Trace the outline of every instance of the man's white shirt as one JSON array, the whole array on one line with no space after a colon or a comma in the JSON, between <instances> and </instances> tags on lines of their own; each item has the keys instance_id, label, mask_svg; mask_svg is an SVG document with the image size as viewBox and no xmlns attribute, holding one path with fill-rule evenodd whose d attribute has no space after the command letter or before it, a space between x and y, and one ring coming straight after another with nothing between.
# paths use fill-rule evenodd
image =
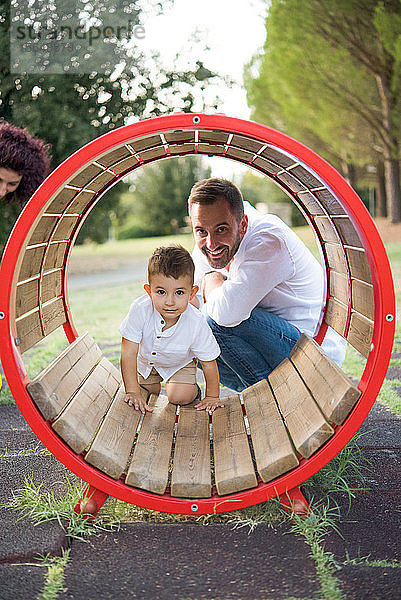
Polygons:
<instances>
[{"instance_id":1,"label":"man's white shirt","mask_svg":"<svg viewBox=\"0 0 401 600\"><path fill-rule=\"evenodd\" d=\"M121 324L119 330L123 338L133 342L139 343L137 366L138 371L144 378L148 378L153 366L164 379L168 379L177 371L196 358L202 361L210 361L216 359L220 353L220 349L214 336L203 314L190 303L185 311L181 315L175 325L162 332L165 322L163 318L155 308L149 296L145 294L132 303L129 312Z\"/></svg>"},{"instance_id":2,"label":"man's white shirt","mask_svg":"<svg viewBox=\"0 0 401 600\"><path fill-rule=\"evenodd\" d=\"M257 306L281 317L296 326L300 331L313 337L321 315L324 291L324 280L322 267L299 238L279 217L269 214L263 215L257 212L248 202L244 202L245 213L248 217L248 228L232 261L229 270L212 268L199 248L195 246L192 256L195 264L195 284L201 287L201 282L206 273L212 270L217 270L227 277L226 281L210 293L205 307L208 315L221 326L233 327L248 319L252 310ZM340 365L344 361L346 349L346 341L333 330L329 328L322 346L328 355Z\"/></svg>"}]
</instances>

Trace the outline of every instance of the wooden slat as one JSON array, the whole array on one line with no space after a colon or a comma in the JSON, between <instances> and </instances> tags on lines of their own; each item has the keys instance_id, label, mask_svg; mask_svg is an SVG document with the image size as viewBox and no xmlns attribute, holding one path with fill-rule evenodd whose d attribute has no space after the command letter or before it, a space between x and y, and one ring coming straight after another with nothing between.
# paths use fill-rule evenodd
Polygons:
<instances>
[{"instance_id":1,"label":"wooden slat","mask_svg":"<svg viewBox=\"0 0 401 600\"><path fill-rule=\"evenodd\" d=\"M351 315L350 325L348 334L347 341L364 356L368 357L371 347L373 332L373 323L358 313L353 312Z\"/></svg>"},{"instance_id":2,"label":"wooden slat","mask_svg":"<svg viewBox=\"0 0 401 600\"><path fill-rule=\"evenodd\" d=\"M225 156L248 163L254 156L255 155L251 152L237 148L229 146L225 154Z\"/></svg>"},{"instance_id":3,"label":"wooden slat","mask_svg":"<svg viewBox=\"0 0 401 600\"><path fill-rule=\"evenodd\" d=\"M215 155L222 155L224 151L225 147L224 145L209 144L199 143L198 146L198 153L202 154Z\"/></svg>"},{"instance_id":4,"label":"wooden slat","mask_svg":"<svg viewBox=\"0 0 401 600\"><path fill-rule=\"evenodd\" d=\"M169 151L171 155L178 154L183 154L194 153L195 151L195 144L191 143L186 143L188 144L170 145L169 147Z\"/></svg>"},{"instance_id":5,"label":"wooden slat","mask_svg":"<svg viewBox=\"0 0 401 600\"><path fill-rule=\"evenodd\" d=\"M128 156L132 156L131 152L124 146L110 151L109 151L101 157L96 159L96 162L107 168L124 159L128 157Z\"/></svg>"},{"instance_id":6,"label":"wooden slat","mask_svg":"<svg viewBox=\"0 0 401 600\"><path fill-rule=\"evenodd\" d=\"M198 134L198 142L204 142L213 144L224 145L227 143L229 134L226 132L217 131L209 130L200 130Z\"/></svg>"},{"instance_id":7,"label":"wooden slat","mask_svg":"<svg viewBox=\"0 0 401 600\"><path fill-rule=\"evenodd\" d=\"M258 152L265 144L265 143L247 137L242 135L234 134L231 141L230 145L238 147L249 151L254 154Z\"/></svg>"},{"instance_id":8,"label":"wooden slat","mask_svg":"<svg viewBox=\"0 0 401 600\"><path fill-rule=\"evenodd\" d=\"M294 192L298 192L303 190L305 189L305 185L297 180L292 174L288 172L284 172L277 175L276 174L277 180L278 180L282 182L284 184Z\"/></svg>"},{"instance_id":9,"label":"wooden slat","mask_svg":"<svg viewBox=\"0 0 401 600\"><path fill-rule=\"evenodd\" d=\"M336 271L330 270L330 275L329 279L330 283L330 295L341 301L344 304L348 305L349 301L349 289L348 278L345 274L341 273L337 273Z\"/></svg>"},{"instance_id":10,"label":"wooden slat","mask_svg":"<svg viewBox=\"0 0 401 600\"><path fill-rule=\"evenodd\" d=\"M17 318L25 314L34 308L39 306L39 279L35 279L22 283L17 286L16 295L16 306L15 306Z\"/></svg>"},{"instance_id":11,"label":"wooden slat","mask_svg":"<svg viewBox=\"0 0 401 600\"><path fill-rule=\"evenodd\" d=\"M309 192L300 191L298 194L298 200L302 203L309 214L314 215L320 215L325 214L321 206L316 197L312 193L308 191Z\"/></svg>"},{"instance_id":12,"label":"wooden slat","mask_svg":"<svg viewBox=\"0 0 401 600\"><path fill-rule=\"evenodd\" d=\"M317 343L303 333L290 354L290 359L297 369L306 385L328 421L333 422L339 425L343 423L360 397L361 392L357 389L339 367L325 354Z\"/></svg>"},{"instance_id":13,"label":"wooden slat","mask_svg":"<svg viewBox=\"0 0 401 600\"><path fill-rule=\"evenodd\" d=\"M93 164L89 164L79 173L74 176L68 183L70 185L82 188L85 187L87 183L102 172L102 168L98 166Z\"/></svg>"},{"instance_id":14,"label":"wooden slat","mask_svg":"<svg viewBox=\"0 0 401 600\"><path fill-rule=\"evenodd\" d=\"M97 192L99 191L108 184L115 179L115 174L107 171L102 173L98 176L92 180L86 185L86 189L88 189Z\"/></svg>"},{"instance_id":15,"label":"wooden slat","mask_svg":"<svg viewBox=\"0 0 401 600\"><path fill-rule=\"evenodd\" d=\"M291 174L293 174L298 179L307 187L311 189L322 187L322 182L318 179L311 173L307 169L300 165L297 166L290 169Z\"/></svg>"},{"instance_id":16,"label":"wooden slat","mask_svg":"<svg viewBox=\"0 0 401 600\"><path fill-rule=\"evenodd\" d=\"M168 144L183 144L188 143L195 142L195 131L187 130L175 130L177 131L165 132L164 135L165 139Z\"/></svg>"},{"instance_id":17,"label":"wooden slat","mask_svg":"<svg viewBox=\"0 0 401 600\"><path fill-rule=\"evenodd\" d=\"M41 301L46 302L62 294L62 288L63 272L60 270L48 273L44 273L41 284Z\"/></svg>"},{"instance_id":18,"label":"wooden slat","mask_svg":"<svg viewBox=\"0 0 401 600\"><path fill-rule=\"evenodd\" d=\"M329 242L339 243L338 235L332 223L329 218L325 217L316 217L314 220L323 240Z\"/></svg>"},{"instance_id":19,"label":"wooden slat","mask_svg":"<svg viewBox=\"0 0 401 600\"><path fill-rule=\"evenodd\" d=\"M289 359L285 359L268 377L275 396L287 425L290 434L295 446L302 456L308 458L330 438L334 432L333 428L328 424L299 374Z\"/></svg>"},{"instance_id":20,"label":"wooden slat","mask_svg":"<svg viewBox=\"0 0 401 600\"><path fill-rule=\"evenodd\" d=\"M94 197L94 193L87 191L81 191L74 199L69 208L69 212L74 213L81 214L87 207L92 201Z\"/></svg>"},{"instance_id":21,"label":"wooden slat","mask_svg":"<svg viewBox=\"0 0 401 600\"><path fill-rule=\"evenodd\" d=\"M23 353L34 345L44 337L41 326L39 310L25 316L16 322L17 338L20 352Z\"/></svg>"},{"instance_id":22,"label":"wooden slat","mask_svg":"<svg viewBox=\"0 0 401 600\"><path fill-rule=\"evenodd\" d=\"M268 147L260 153L260 157L261 156L279 165L284 168L291 166L296 160L291 157L287 156L288 155L282 153L276 149L271 147Z\"/></svg>"},{"instance_id":23,"label":"wooden slat","mask_svg":"<svg viewBox=\"0 0 401 600\"><path fill-rule=\"evenodd\" d=\"M372 279L371 272L365 251L361 249L347 248L345 250L350 268L351 276L355 278L366 282L372 284Z\"/></svg>"},{"instance_id":24,"label":"wooden slat","mask_svg":"<svg viewBox=\"0 0 401 600\"><path fill-rule=\"evenodd\" d=\"M262 157L258 156L259 157L256 157L252 163L252 166L256 166L257 167L264 172L272 175L276 173L281 167L274 163Z\"/></svg>"},{"instance_id":25,"label":"wooden slat","mask_svg":"<svg viewBox=\"0 0 401 600\"><path fill-rule=\"evenodd\" d=\"M27 386L27 390L30 395L46 420L55 419L62 411L66 405L98 362L102 355L98 346L87 332L71 344L44 370Z\"/></svg>"},{"instance_id":26,"label":"wooden slat","mask_svg":"<svg viewBox=\"0 0 401 600\"><path fill-rule=\"evenodd\" d=\"M114 165L111 167L112 169L116 174L120 174L134 167L135 166L140 164L140 161L135 156L131 155L130 156Z\"/></svg>"},{"instance_id":27,"label":"wooden slat","mask_svg":"<svg viewBox=\"0 0 401 600\"><path fill-rule=\"evenodd\" d=\"M197 411L192 407L186 407L181 406L180 410L174 455L174 463L171 482L171 495L175 497L202 498L211 496L211 476L210 453L209 424L209 418L206 411Z\"/></svg>"},{"instance_id":28,"label":"wooden slat","mask_svg":"<svg viewBox=\"0 0 401 600\"><path fill-rule=\"evenodd\" d=\"M123 401L125 394L124 388L121 387L116 395L88 452L85 457L86 461L111 477L118 479L122 474L126 466L131 450L141 416L141 413ZM143 390L143 395L146 400L147 392Z\"/></svg>"},{"instance_id":29,"label":"wooden slat","mask_svg":"<svg viewBox=\"0 0 401 600\"><path fill-rule=\"evenodd\" d=\"M58 217L54 216L50 216L44 215L38 222L29 240L29 245L39 244L43 242L47 242L50 238L53 230L58 221Z\"/></svg>"},{"instance_id":30,"label":"wooden slat","mask_svg":"<svg viewBox=\"0 0 401 600\"><path fill-rule=\"evenodd\" d=\"M47 207L46 212L51 214L54 213L54 214L63 213L73 198L77 194L77 190L72 189L68 188L62 188L57 194L54 198L49 206Z\"/></svg>"},{"instance_id":31,"label":"wooden slat","mask_svg":"<svg viewBox=\"0 0 401 600\"><path fill-rule=\"evenodd\" d=\"M372 321L374 318L374 297L373 286L361 281L353 279L352 282L352 308L359 313L360 313Z\"/></svg>"},{"instance_id":32,"label":"wooden slat","mask_svg":"<svg viewBox=\"0 0 401 600\"><path fill-rule=\"evenodd\" d=\"M337 332L344 337L345 329L347 321L348 314L348 310L346 306L342 304L333 298L329 298L327 302L327 309L324 321Z\"/></svg>"},{"instance_id":33,"label":"wooden slat","mask_svg":"<svg viewBox=\"0 0 401 600\"><path fill-rule=\"evenodd\" d=\"M151 396L149 404L154 407L154 412L145 414L138 436L132 460L127 473L126 484L160 494L164 494L167 484L176 413L176 407L168 402L167 398L163 396Z\"/></svg>"},{"instance_id":34,"label":"wooden slat","mask_svg":"<svg viewBox=\"0 0 401 600\"><path fill-rule=\"evenodd\" d=\"M151 148L147 150L141 151L138 155L142 161L146 162L148 161L167 156L167 154L166 150L163 145L159 147Z\"/></svg>"},{"instance_id":35,"label":"wooden slat","mask_svg":"<svg viewBox=\"0 0 401 600\"><path fill-rule=\"evenodd\" d=\"M63 324L67 318L65 312L64 302L63 298L59 298L53 302L47 304L42 307L42 315L44 328L46 336Z\"/></svg>"},{"instance_id":36,"label":"wooden slat","mask_svg":"<svg viewBox=\"0 0 401 600\"><path fill-rule=\"evenodd\" d=\"M52 240L66 240L70 238L79 218L78 216L73 216L67 215L69 216L63 216L60 220L55 228L54 232L52 235Z\"/></svg>"},{"instance_id":37,"label":"wooden slat","mask_svg":"<svg viewBox=\"0 0 401 600\"><path fill-rule=\"evenodd\" d=\"M92 440L101 421L109 407L121 383L120 375L117 369L104 357L91 373L71 401L52 425L53 428L68 445L78 454L82 453Z\"/></svg>"},{"instance_id":38,"label":"wooden slat","mask_svg":"<svg viewBox=\"0 0 401 600\"><path fill-rule=\"evenodd\" d=\"M354 226L349 218L345 217L333 217L333 222L337 229L344 244L355 247L363 247L361 240Z\"/></svg>"},{"instance_id":39,"label":"wooden slat","mask_svg":"<svg viewBox=\"0 0 401 600\"><path fill-rule=\"evenodd\" d=\"M341 273L347 274L348 272L342 248L339 244L326 243L324 246L326 251L329 267L334 270Z\"/></svg>"},{"instance_id":40,"label":"wooden slat","mask_svg":"<svg viewBox=\"0 0 401 600\"><path fill-rule=\"evenodd\" d=\"M316 190L314 193L322 205L326 210L329 215L335 215L346 214L346 212L341 205L335 196L328 190L324 189L325 190Z\"/></svg>"},{"instance_id":41,"label":"wooden slat","mask_svg":"<svg viewBox=\"0 0 401 600\"><path fill-rule=\"evenodd\" d=\"M251 434L253 448L259 474L263 481L267 482L296 467L299 463L268 382L263 380L241 392L242 393Z\"/></svg>"},{"instance_id":42,"label":"wooden slat","mask_svg":"<svg viewBox=\"0 0 401 600\"><path fill-rule=\"evenodd\" d=\"M19 281L23 281L39 274L40 272L41 266L46 249L46 245L44 245L31 248L30 247L26 248L24 256L21 265L20 272L18 278Z\"/></svg>"},{"instance_id":43,"label":"wooden slat","mask_svg":"<svg viewBox=\"0 0 401 600\"><path fill-rule=\"evenodd\" d=\"M50 243L47 249L44 264L44 271L62 267L64 264L65 257L67 252L68 244L66 241L61 241L63 242Z\"/></svg>"},{"instance_id":44,"label":"wooden slat","mask_svg":"<svg viewBox=\"0 0 401 600\"><path fill-rule=\"evenodd\" d=\"M157 134L134 140L129 144L133 149L137 153L141 151L149 148L153 148L157 146L162 146L162 141L160 135Z\"/></svg>"},{"instance_id":45,"label":"wooden slat","mask_svg":"<svg viewBox=\"0 0 401 600\"><path fill-rule=\"evenodd\" d=\"M212 418L213 430L213 444L216 486L218 494L223 495L255 487L257 483L244 422L243 414L239 396L236 394L224 399L225 407L215 411Z\"/></svg>"}]
</instances>

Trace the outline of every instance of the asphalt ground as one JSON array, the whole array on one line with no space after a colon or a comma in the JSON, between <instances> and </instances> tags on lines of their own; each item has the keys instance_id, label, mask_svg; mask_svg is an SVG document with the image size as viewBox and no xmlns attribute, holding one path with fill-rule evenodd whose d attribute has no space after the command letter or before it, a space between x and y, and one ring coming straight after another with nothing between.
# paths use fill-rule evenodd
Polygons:
<instances>
[{"instance_id":1,"label":"asphalt ground","mask_svg":"<svg viewBox=\"0 0 401 600\"><path fill-rule=\"evenodd\" d=\"M38 564L38 555L59 556L64 548L70 547L70 557L64 572L63 588L57 597L61 600L135 599L174 600L284 600L288 599L307 600L323 597L315 563L303 538L290 532L290 525L259 525L251 534L247 527L233 529L232 524L170 523L123 523L119 529L90 536L84 541L69 539L57 521L34 526L28 518L20 519L18 513L3 507L0 511L0 600L29 600L39 598L47 573L47 568ZM332 498L341 508L340 535L331 530L324 538L324 549L334 555L338 568L334 574L344 600L396 600L401 598L401 547L400 542L401 500L401 456L400 419L377 402L360 430L364 433L357 442L372 465L366 481L367 490L356 493L350 507L347 497L333 493ZM15 405L0 406L0 503L4 504L30 478L45 490L61 496L67 489L66 476L71 482L76 478L48 453L23 419ZM401 365L389 369L390 378L401 377ZM309 498L314 495L314 489L307 488Z\"/></svg>"}]
</instances>

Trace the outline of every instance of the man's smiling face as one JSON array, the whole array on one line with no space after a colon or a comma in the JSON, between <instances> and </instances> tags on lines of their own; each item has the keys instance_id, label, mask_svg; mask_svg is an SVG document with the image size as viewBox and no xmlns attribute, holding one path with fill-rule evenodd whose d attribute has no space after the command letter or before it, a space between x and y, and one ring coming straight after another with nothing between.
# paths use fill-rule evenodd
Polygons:
<instances>
[{"instance_id":1,"label":"man's smiling face","mask_svg":"<svg viewBox=\"0 0 401 600\"><path fill-rule=\"evenodd\" d=\"M221 197L216 200L213 204L205 204L193 203L191 207L190 215L196 244L205 255L212 268L219 269L226 267L230 262L234 256L246 232L248 224L248 217L244 215L239 224L231 209L229 203L225 198Z\"/></svg>"}]
</instances>

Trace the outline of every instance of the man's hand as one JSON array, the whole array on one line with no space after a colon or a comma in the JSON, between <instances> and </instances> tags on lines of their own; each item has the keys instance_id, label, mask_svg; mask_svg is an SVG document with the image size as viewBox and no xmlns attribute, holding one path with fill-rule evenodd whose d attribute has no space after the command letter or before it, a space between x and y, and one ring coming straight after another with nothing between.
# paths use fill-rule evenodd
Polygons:
<instances>
[{"instance_id":1,"label":"man's hand","mask_svg":"<svg viewBox=\"0 0 401 600\"><path fill-rule=\"evenodd\" d=\"M201 402L196 405L195 404L195 409L198 410L206 410L211 414L216 408L220 407L224 407L224 405L221 401L219 397L211 397L206 396Z\"/></svg>"},{"instance_id":2,"label":"man's hand","mask_svg":"<svg viewBox=\"0 0 401 600\"><path fill-rule=\"evenodd\" d=\"M124 401L130 406L134 406L135 410L139 410L143 414L145 414L147 410L149 412L153 412L153 408L149 407L145 399L147 394L143 394L140 390L139 392L134 391L130 391L125 394Z\"/></svg>"},{"instance_id":3,"label":"man's hand","mask_svg":"<svg viewBox=\"0 0 401 600\"><path fill-rule=\"evenodd\" d=\"M227 278L221 273L217 271L212 271L214 272L207 273L204 277L202 281L202 293L203 301L206 302L209 295L211 291L217 287L221 286Z\"/></svg>"}]
</instances>

